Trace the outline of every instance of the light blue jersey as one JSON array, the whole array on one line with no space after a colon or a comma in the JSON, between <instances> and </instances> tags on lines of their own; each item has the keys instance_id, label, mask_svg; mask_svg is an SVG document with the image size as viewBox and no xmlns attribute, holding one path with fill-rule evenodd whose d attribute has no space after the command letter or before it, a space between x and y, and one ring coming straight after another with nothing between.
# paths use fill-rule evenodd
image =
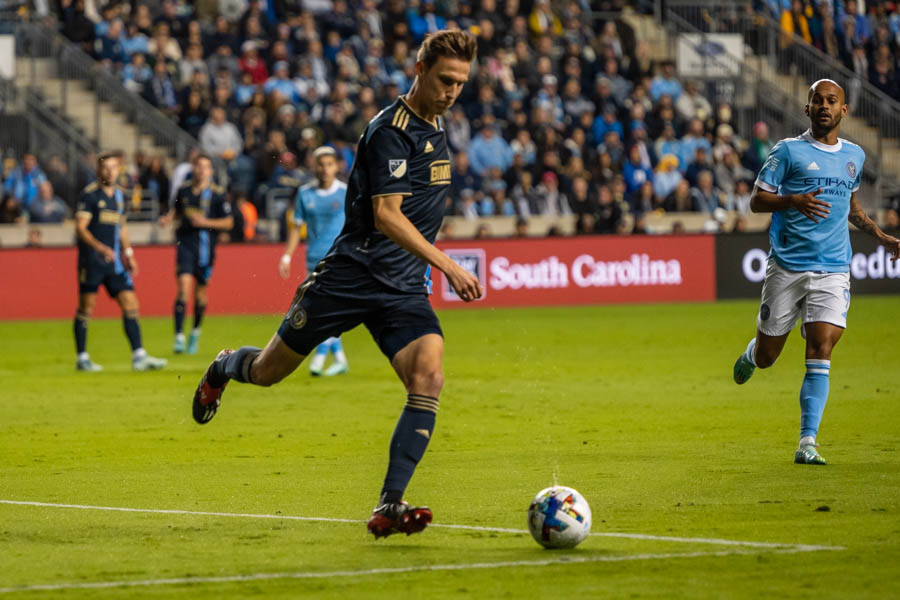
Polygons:
<instances>
[{"instance_id":1,"label":"light blue jersey","mask_svg":"<svg viewBox=\"0 0 900 600\"><path fill-rule=\"evenodd\" d=\"M307 227L307 253L306 258L308 272L312 272L317 263L323 259L331 247L334 240L342 230L345 218L344 208L347 185L336 179L329 189L317 189L317 182L303 186L298 190L295 201L294 220L297 227L305 223Z\"/></svg>"},{"instance_id":2,"label":"light blue jersey","mask_svg":"<svg viewBox=\"0 0 900 600\"><path fill-rule=\"evenodd\" d=\"M848 272L851 256L848 220L851 194L859 189L865 154L859 146L840 138L834 146L815 141L808 129L801 137L783 139L773 147L756 180L756 185L763 190L781 195L808 193L822 188L818 198L832 204L828 216L816 223L794 208L773 212L770 230L771 254L782 268L792 271Z\"/></svg>"}]
</instances>

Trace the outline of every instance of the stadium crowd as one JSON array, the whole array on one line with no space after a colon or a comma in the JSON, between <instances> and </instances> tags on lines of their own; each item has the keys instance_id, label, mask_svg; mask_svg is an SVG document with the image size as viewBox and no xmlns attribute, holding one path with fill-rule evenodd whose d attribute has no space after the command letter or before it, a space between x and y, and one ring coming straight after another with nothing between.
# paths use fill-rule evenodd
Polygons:
<instances>
[{"instance_id":1,"label":"stadium crowd","mask_svg":"<svg viewBox=\"0 0 900 600\"><path fill-rule=\"evenodd\" d=\"M780 23L782 31L786 34L781 41L781 50L787 50L794 41L791 33L824 53L841 62L861 79L866 79L874 86L892 98L900 100L900 6L892 1L870 0L755 0L756 10L767 14Z\"/></svg>"},{"instance_id":2,"label":"stadium crowd","mask_svg":"<svg viewBox=\"0 0 900 600\"><path fill-rule=\"evenodd\" d=\"M773 143L766 122L757 122L750 131L736 132L734 111L728 102L711 100L703 83L678 78L673 62L656 63L625 21L614 18L593 19L587 0L412 0L251 0L244 9L223 1L221 14L207 3L155 0L97 4L97 0L60 0L59 29L122 79L123 85L144 97L199 140L200 147L226 164L234 199L264 215L270 213L273 190L286 194L311 177L311 151L325 142L337 148L346 175L353 162L354 145L370 118L408 89L414 76L415 50L426 34L449 26L469 29L478 37L479 55L470 83L443 122L455 159L446 214L472 218L490 216L575 215L578 233L624 233L628 221L640 233L644 215L651 212L702 212L719 221L724 211L748 212L753 181ZM35 199L53 191L39 191L46 176L27 158L4 179L6 190L28 214ZM155 190L165 210L173 180L160 158L138 156L125 175L134 185Z\"/></svg>"}]
</instances>

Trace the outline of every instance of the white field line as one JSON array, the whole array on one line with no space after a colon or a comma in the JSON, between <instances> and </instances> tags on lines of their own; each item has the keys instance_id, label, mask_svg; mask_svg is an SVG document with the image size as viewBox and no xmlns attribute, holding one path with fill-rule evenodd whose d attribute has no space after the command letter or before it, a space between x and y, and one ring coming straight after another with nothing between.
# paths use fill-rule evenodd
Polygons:
<instances>
[{"instance_id":1,"label":"white field line","mask_svg":"<svg viewBox=\"0 0 900 600\"><path fill-rule=\"evenodd\" d=\"M488 563L472 563L425 565L392 568L315 572L264 573L225 576L168 578L164 579L106 581L94 582L69 582L0 588L0 594L34 591L50 591L84 589L97 589L180 585L232 583L286 579L319 579L342 578L424 572L456 571L526 567L540 567L557 565L675 559L682 558L722 557L740 555L757 555L761 553L749 550L724 550L702 552L628 555L620 556L568 556L559 558L528 561L507 561ZM804 546L773 549L772 553L789 554L813 551Z\"/></svg>"},{"instance_id":2,"label":"white field line","mask_svg":"<svg viewBox=\"0 0 900 600\"><path fill-rule=\"evenodd\" d=\"M0 499L0 504L53 508L139 513L182 515L259 519L290 520L312 522L351 523L355 524L365 523L365 520L324 517L312 517L276 514L261 514L197 511L174 509L154 509L119 507L9 500ZM774 549L794 549L800 551L843 550L843 547L769 542L746 541L712 538L701 538L662 536L649 534L614 532L596 532L589 535L599 537L608 537L682 543L692 543ZM520 534L528 534L527 530L522 529L479 526L432 523L430 527L460 530Z\"/></svg>"}]
</instances>

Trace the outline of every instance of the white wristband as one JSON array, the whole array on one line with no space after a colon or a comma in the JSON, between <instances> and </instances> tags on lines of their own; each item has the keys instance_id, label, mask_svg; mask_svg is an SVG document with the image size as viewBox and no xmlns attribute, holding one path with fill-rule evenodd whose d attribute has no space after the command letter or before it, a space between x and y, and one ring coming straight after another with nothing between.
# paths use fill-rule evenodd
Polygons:
<instances>
[{"instance_id":1,"label":"white wristband","mask_svg":"<svg viewBox=\"0 0 900 600\"><path fill-rule=\"evenodd\" d=\"M281 263L287 265L291 264L291 256L287 254L283 254L281 258Z\"/></svg>"},{"instance_id":2,"label":"white wristband","mask_svg":"<svg viewBox=\"0 0 900 600\"><path fill-rule=\"evenodd\" d=\"M128 247L124 249L124 253L126 257L133 257L134 253L133 249L132 247Z\"/></svg>"}]
</instances>

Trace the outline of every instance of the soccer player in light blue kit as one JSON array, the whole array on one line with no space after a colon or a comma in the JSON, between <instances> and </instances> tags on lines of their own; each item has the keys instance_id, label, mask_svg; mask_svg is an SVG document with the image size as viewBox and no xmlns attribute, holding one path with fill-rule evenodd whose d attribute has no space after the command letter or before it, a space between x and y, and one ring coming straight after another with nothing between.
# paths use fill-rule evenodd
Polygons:
<instances>
[{"instance_id":1,"label":"soccer player in light blue kit","mask_svg":"<svg viewBox=\"0 0 900 600\"><path fill-rule=\"evenodd\" d=\"M280 260L279 271L283 278L289 278L292 255L301 238L301 228L305 223L307 230L307 273L312 273L317 265L325 256L343 227L345 219L345 206L346 184L336 179L339 167L336 152L332 147L322 146L314 151L316 182L299 188L296 196L294 214L294 227L290 232L284 254ZM332 337L319 344L310 362L310 373L315 376L321 376L329 352L333 353L334 363L324 371L324 376L332 376L348 372L348 363L339 337Z\"/></svg>"},{"instance_id":2,"label":"soccer player in light blue kit","mask_svg":"<svg viewBox=\"0 0 900 600\"><path fill-rule=\"evenodd\" d=\"M774 364L798 318L802 320L801 334L806 338L806 372L800 391L801 421L800 442L794 457L794 463L824 465L827 461L819 454L816 438L829 392L829 376L832 350L845 329L850 300L849 264L852 256L847 221L874 237L891 252L892 260L900 258L900 240L884 233L865 213L855 195L859 188L865 155L860 147L838 137L841 120L848 112L844 91L834 80L822 79L810 86L805 113L810 118L810 129L798 137L785 139L774 146L760 172L751 199L752 212L771 212L770 243L771 248L757 321L757 334L737 360L733 372L735 382L742 385L751 377L756 367L767 368Z\"/></svg>"}]
</instances>

